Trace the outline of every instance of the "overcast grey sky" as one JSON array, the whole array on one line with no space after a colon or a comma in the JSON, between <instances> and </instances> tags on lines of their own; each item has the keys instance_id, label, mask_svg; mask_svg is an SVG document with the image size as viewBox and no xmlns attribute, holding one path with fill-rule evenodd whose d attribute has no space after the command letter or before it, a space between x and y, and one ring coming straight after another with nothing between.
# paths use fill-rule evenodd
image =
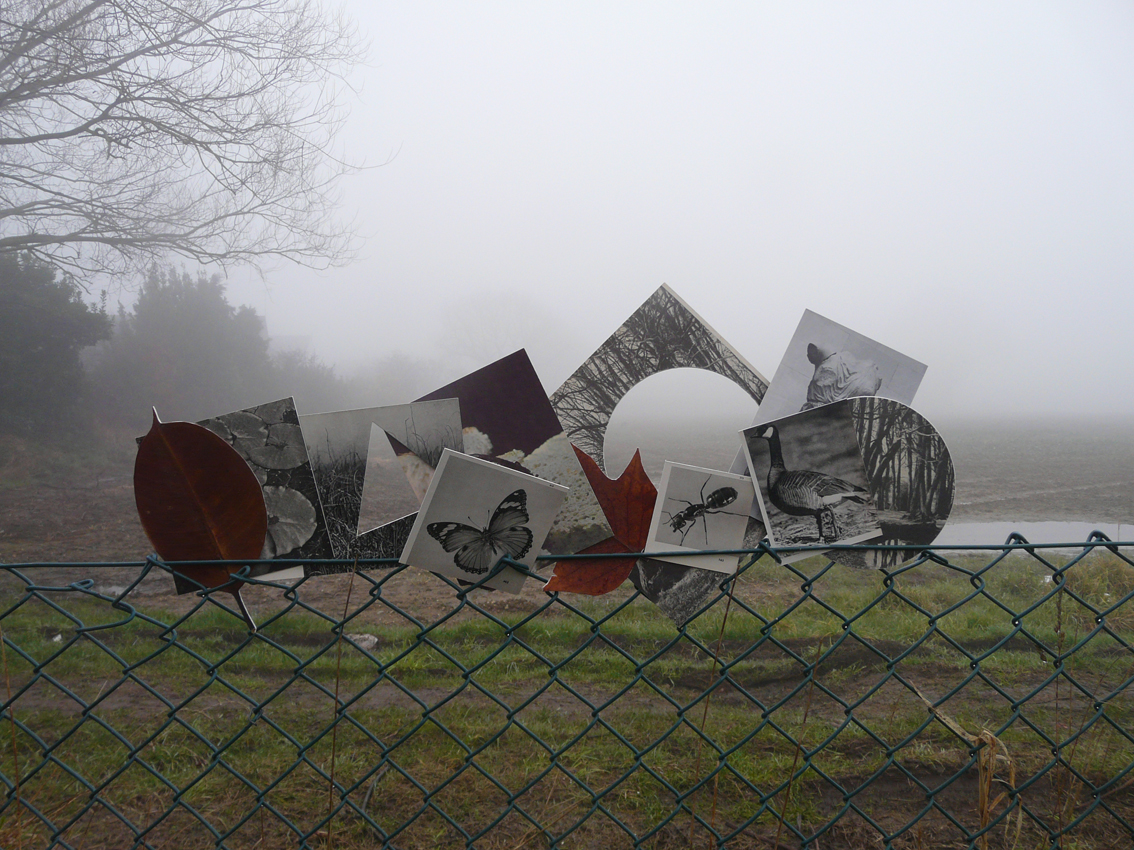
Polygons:
<instances>
[{"instance_id":1,"label":"overcast grey sky","mask_svg":"<svg viewBox=\"0 0 1134 850\"><path fill-rule=\"evenodd\" d=\"M356 264L321 274L283 265L260 280L233 277L230 298L266 313L271 334L309 336L310 350L345 369L394 351L453 360L454 376L525 344L549 392L661 283L667 282L769 379L805 308L810 308L929 365L914 406L933 421L965 413L1134 413L1131 334L1134 270L1134 3L1115 2L516 3L350 2L347 7L371 40L371 59L341 138L347 157L386 165L353 175L344 184L343 218L354 218L363 240Z\"/></svg>"}]
</instances>

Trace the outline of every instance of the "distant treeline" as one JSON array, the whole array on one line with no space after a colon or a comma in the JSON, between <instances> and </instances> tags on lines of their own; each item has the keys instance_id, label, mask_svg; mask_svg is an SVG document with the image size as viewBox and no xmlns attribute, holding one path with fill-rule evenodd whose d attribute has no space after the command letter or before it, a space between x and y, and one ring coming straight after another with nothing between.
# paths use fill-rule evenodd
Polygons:
<instances>
[{"instance_id":1,"label":"distant treeline","mask_svg":"<svg viewBox=\"0 0 1134 850\"><path fill-rule=\"evenodd\" d=\"M78 282L28 258L0 257L0 433L49 437L125 431L143 433L155 406L164 419L196 420L292 395L303 413L404 402L432 390L439 379L436 366L396 355L376 363L368 374L345 378L313 354L296 351L272 352L263 317L250 307L235 307L228 302L222 278L171 267L151 266L131 308L120 307L115 315L107 310L105 292L99 306L88 303Z\"/></svg>"}]
</instances>

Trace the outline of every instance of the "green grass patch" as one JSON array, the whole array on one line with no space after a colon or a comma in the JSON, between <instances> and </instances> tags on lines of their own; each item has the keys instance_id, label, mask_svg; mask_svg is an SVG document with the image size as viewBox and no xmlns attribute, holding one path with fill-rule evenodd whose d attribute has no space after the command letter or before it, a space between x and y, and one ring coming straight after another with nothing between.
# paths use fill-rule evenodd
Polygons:
<instances>
[{"instance_id":1,"label":"green grass patch","mask_svg":"<svg viewBox=\"0 0 1134 850\"><path fill-rule=\"evenodd\" d=\"M368 648L338 639L334 621L297 608L265 620L261 632L250 635L233 615L208 605L187 616L142 608L135 614L80 593L39 591L5 600L3 678L12 706L0 724L0 770L9 801L0 811L0 846L48 846L56 830L72 846L128 846L144 833L151 846L289 847L442 846L514 847L550 839L564 847L631 844L628 831L662 847L686 841L694 813L719 832L767 842L784 821L807 834L824 828L850 801L893 830L923 815L924 804L896 788L941 788L939 803L969 830L977 829L978 736L993 735L1008 755L995 764L999 789L1013 770L1029 812L1027 830L1084 819L1076 834L1088 843L1134 813L1129 777L1133 776L1134 570L1119 557L1103 552L1078 560L1012 556L992 565L973 555L884 574L853 571L814 559L785 567L761 561L738 578L727 620L720 604L679 633L644 600L574 599L536 615L511 612L419 627L373 622L364 606L344 627ZM1098 821L1088 810L1096 792L1108 801Z\"/></svg>"}]
</instances>

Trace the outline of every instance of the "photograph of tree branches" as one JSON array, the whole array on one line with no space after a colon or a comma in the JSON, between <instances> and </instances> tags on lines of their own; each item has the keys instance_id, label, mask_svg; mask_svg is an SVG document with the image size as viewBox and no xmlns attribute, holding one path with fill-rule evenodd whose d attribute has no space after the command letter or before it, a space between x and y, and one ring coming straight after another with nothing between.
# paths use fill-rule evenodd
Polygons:
<instances>
[{"instance_id":1,"label":"photograph of tree branches","mask_svg":"<svg viewBox=\"0 0 1134 850\"><path fill-rule=\"evenodd\" d=\"M333 219L335 179L346 169L333 146L341 115L336 82L363 53L350 23L302 0L201 0L172 4L141 0L98 0L86 3L13 0L4 4L0 39L0 253L19 252L69 273L135 270L173 257L228 266L278 255L317 266L350 259L350 233Z\"/></svg>"}]
</instances>

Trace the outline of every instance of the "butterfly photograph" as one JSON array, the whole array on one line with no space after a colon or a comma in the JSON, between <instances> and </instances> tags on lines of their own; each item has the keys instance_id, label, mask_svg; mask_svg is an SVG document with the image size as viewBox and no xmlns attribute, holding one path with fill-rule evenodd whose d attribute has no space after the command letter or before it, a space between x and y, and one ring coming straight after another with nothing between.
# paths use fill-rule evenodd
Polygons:
<instances>
[{"instance_id":1,"label":"butterfly photograph","mask_svg":"<svg viewBox=\"0 0 1134 850\"><path fill-rule=\"evenodd\" d=\"M522 586L527 574L507 565L495 569L504 556L535 570L539 553L568 491L568 487L450 449L444 449L400 559L405 564L515 594Z\"/></svg>"},{"instance_id":2,"label":"butterfly photograph","mask_svg":"<svg viewBox=\"0 0 1134 850\"><path fill-rule=\"evenodd\" d=\"M479 528L459 522L435 522L427 525L427 532L448 552L454 552L454 562L459 568L476 575L484 574L505 555L518 559L526 555L532 546L533 534L525 524L530 520L526 509L527 495L523 489L518 489L506 497L494 511L487 527Z\"/></svg>"}]
</instances>

